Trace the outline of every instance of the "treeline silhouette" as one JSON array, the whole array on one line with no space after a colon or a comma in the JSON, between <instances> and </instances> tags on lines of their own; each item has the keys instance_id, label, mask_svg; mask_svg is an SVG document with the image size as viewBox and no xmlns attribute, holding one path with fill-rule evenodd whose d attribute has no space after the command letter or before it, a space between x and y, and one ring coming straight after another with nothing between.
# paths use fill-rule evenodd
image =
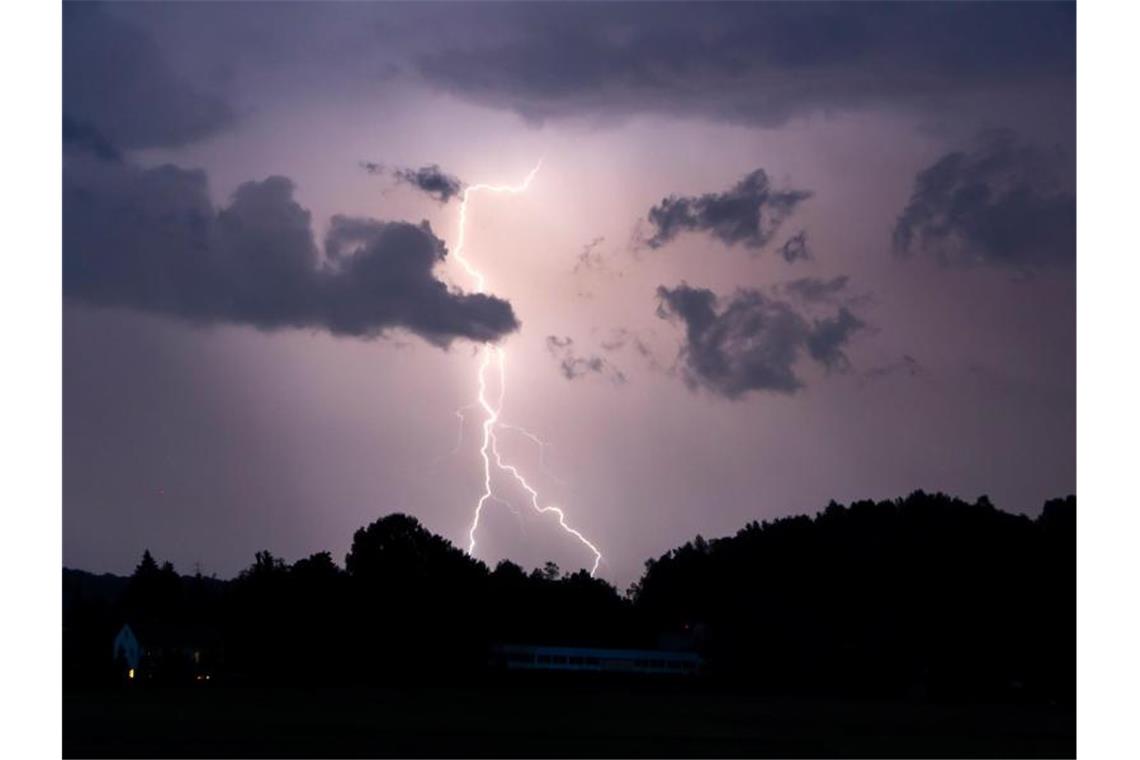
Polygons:
<instances>
[{"instance_id":1,"label":"treeline silhouette","mask_svg":"<svg viewBox=\"0 0 1140 760\"><path fill-rule=\"evenodd\" d=\"M326 551L289 564L265 550L234 580L181 575L146 552L130 579L64 570L64 684L122 680L122 664L111 659L111 642L124 624L130 624L144 648L174 658L193 649L195 662L180 669L153 657L149 668L169 680L204 671L220 682L358 684L439 681L488 677L488 653L495 643L553 644L613 648L692 648L705 658L704 683L754 691L879 698L1024 699L1074 703L1076 603L1075 497L1048 501L1038 519L1000 512L984 497L972 504L943 495L917 492L901 500L830 505L819 514L750 523L732 537L694 540L647 563L643 576L625 593L583 571L564 576L553 563L529 572L507 560L490 569L404 514L390 514L356 532L342 569Z\"/></svg>"}]
</instances>

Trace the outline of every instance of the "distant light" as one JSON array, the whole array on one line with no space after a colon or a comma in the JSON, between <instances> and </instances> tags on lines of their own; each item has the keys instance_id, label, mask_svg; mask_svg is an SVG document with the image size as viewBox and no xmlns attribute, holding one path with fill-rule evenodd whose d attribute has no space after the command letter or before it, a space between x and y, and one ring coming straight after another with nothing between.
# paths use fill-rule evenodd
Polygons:
<instances>
[{"instance_id":1,"label":"distant light","mask_svg":"<svg viewBox=\"0 0 1140 760\"><path fill-rule=\"evenodd\" d=\"M135 675L135 671L133 667L128 670L128 679L134 679Z\"/></svg>"}]
</instances>

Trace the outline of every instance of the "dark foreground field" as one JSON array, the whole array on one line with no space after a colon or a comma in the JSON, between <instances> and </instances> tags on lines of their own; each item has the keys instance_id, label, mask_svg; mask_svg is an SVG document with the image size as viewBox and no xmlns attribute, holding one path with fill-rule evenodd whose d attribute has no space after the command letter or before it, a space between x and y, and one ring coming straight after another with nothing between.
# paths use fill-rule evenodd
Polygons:
<instances>
[{"instance_id":1,"label":"dark foreground field","mask_svg":"<svg viewBox=\"0 0 1140 760\"><path fill-rule=\"evenodd\" d=\"M746 697L734 694L592 684L567 687L516 684L485 688L293 689L215 688L66 691L63 700L63 746L65 757L184 757L535 756L539 757L668 756L991 757L995 756L1072 757L1076 753L1075 716L1073 709L1022 705L978 706L844 702Z\"/></svg>"}]
</instances>

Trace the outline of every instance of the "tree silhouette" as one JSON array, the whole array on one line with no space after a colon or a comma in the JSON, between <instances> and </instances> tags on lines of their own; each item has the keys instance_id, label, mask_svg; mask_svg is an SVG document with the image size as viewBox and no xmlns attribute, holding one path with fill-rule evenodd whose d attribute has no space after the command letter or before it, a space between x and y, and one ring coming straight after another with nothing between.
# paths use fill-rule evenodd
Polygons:
<instances>
[{"instance_id":1,"label":"tree silhouette","mask_svg":"<svg viewBox=\"0 0 1140 760\"><path fill-rule=\"evenodd\" d=\"M536 569L534 572L535 577L541 580L551 582L557 581L561 575L561 571L558 565L551 561L547 561L541 569Z\"/></svg>"},{"instance_id":2,"label":"tree silhouette","mask_svg":"<svg viewBox=\"0 0 1140 760\"><path fill-rule=\"evenodd\" d=\"M179 576L174 567L145 551L133 574L96 605L72 591L64 608L68 629L99 640L85 647L71 634L66 649L70 672L98 673L106 664L107 641L124 622L154 623L189 631L215 631L225 653L217 657L227 675L261 682L374 683L472 678L485 669L492 643L651 648L659 646L696 648L705 657L707 677L745 690L882 697L916 695L958 699L1046 699L1071 702L1075 697L1076 497L1050 500L1036 520L1001 512L984 496L972 503L920 491L900 500L828 505L816 515L749 523L731 537L693 540L645 563L645 571L625 595L582 569L565 575L552 561L529 572L511 561L500 561L492 571L406 514L389 514L355 532L343 571L325 551L288 563L265 549L232 581Z\"/></svg>"}]
</instances>

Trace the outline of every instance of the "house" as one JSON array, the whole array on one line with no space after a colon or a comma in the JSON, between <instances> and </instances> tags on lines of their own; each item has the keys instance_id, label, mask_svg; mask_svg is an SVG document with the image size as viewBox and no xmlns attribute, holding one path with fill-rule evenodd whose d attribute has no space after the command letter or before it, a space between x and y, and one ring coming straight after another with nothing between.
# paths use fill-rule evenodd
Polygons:
<instances>
[{"instance_id":1,"label":"house","mask_svg":"<svg viewBox=\"0 0 1140 760\"><path fill-rule=\"evenodd\" d=\"M127 679L133 679L139 671L141 652L138 640L129 624L124 624L115 637L113 644L112 659L121 663L122 667L126 667Z\"/></svg>"},{"instance_id":2,"label":"house","mask_svg":"<svg viewBox=\"0 0 1140 760\"><path fill-rule=\"evenodd\" d=\"M493 648L491 660L493 666L510 671L566 671L657 675L695 675L701 670L702 658L694 652L655 650L609 649L578 647L520 645L500 645Z\"/></svg>"},{"instance_id":3,"label":"house","mask_svg":"<svg viewBox=\"0 0 1140 760\"><path fill-rule=\"evenodd\" d=\"M127 680L165 681L170 682L209 681L220 662L220 638L216 631L200 626L137 622L124 624L114 638L112 657Z\"/></svg>"}]
</instances>

